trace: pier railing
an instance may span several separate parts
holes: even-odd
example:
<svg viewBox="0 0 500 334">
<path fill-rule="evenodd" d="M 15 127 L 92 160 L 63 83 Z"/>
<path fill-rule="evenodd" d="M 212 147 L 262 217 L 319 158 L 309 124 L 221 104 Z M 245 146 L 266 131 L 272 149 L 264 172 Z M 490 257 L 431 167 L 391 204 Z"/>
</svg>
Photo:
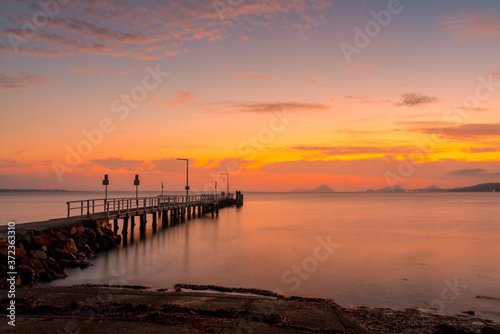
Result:
<svg viewBox="0 0 500 334">
<path fill-rule="evenodd" d="M 180 207 L 190 205 L 207 205 L 219 201 L 230 199 L 235 199 L 235 194 L 205 194 L 185 196 L 186 195 L 160 195 L 153 197 L 109 198 L 111 199 L 92 199 L 73 201 L 67 202 L 67 218 L 80 216 L 85 217 L 90 217 L 90 215 L 107 213 L 108 217 L 110 212 L 116 212 L 118 215 L 123 214 L 133 214 L 150 209 L 158 211 L 167 210 L 176 207 Z"/>
</svg>

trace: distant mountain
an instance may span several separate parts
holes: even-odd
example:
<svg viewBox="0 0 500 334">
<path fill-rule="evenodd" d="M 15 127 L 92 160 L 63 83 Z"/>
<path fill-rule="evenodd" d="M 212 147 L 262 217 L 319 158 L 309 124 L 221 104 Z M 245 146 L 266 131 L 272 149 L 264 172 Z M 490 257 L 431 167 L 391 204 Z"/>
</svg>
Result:
<svg viewBox="0 0 500 334">
<path fill-rule="evenodd" d="M 485 184 L 480 184 L 468 187 L 457 188 L 448 190 L 451 192 L 500 192 L 500 183 L 483 183 Z"/>
<path fill-rule="evenodd" d="M 298 189 L 290 190 L 290 192 L 301 192 L 318 193 L 328 193 L 335 192 L 335 190 L 330 187 L 326 185 L 322 185 L 312 190 L 302 189 Z"/>
<path fill-rule="evenodd" d="M 400 186 L 388 186 L 380 189 L 374 191 L 376 192 L 405 192 L 405 190 Z"/>
</svg>

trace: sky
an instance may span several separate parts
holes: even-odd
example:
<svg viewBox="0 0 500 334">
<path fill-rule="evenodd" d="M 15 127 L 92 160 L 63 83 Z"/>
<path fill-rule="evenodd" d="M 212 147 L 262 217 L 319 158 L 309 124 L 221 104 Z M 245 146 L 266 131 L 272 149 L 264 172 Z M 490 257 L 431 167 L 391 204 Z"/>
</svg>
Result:
<svg viewBox="0 0 500 334">
<path fill-rule="evenodd" d="M 407 188 L 423 188 L 433 185 L 448 188 L 500 181 L 500 1 L 423 0 L 357 1 L 301 0 L 275 1 L 251 0 L 145 1 L 84 0 L 0 1 L 0 188 L 41 188 L 79 190 L 101 190 L 104 173 L 110 176 L 109 190 L 134 190 L 133 178 L 138 173 L 143 190 L 155 190 L 180 191 L 185 187 L 186 163 L 177 158 L 188 158 L 190 189 L 213 192 L 216 183 L 224 191 L 228 172 L 231 190 L 254 191 L 285 191 L 298 188 L 313 189 L 324 183 L 337 191 L 362 191 L 397 185 Z"/>
</svg>

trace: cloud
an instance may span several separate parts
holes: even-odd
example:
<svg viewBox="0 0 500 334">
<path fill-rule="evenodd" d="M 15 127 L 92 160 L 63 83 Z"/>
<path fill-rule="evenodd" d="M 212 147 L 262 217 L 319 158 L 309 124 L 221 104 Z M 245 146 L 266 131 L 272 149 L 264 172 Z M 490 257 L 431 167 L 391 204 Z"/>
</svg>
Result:
<svg viewBox="0 0 500 334">
<path fill-rule="evenodd" d="M 500 172 L 494 173 L 490 173 L 486 170 L 482 168 L 470 168 L 466 169 L 461 169 L 452 171 L 448 173 L 449 175 L 456 176 L 477 177 L 496 177 L 500 176 Z"/>
<path fill-rule="evenodd" d="M 416 149 L 409 146 L 378 147 L 376 146 L 293 146 L 292 149 L 296 150 L 305 151 L 320 152 L 327 155 L 344 155 L 367 154 L 403 154 L 417 151 Z"/>
<path fill-rule="evenodd" d="M 476 147 L 466 148 L 462 150 L 463 152 L 472 153 L 483 153 L 494 152 L 498 152 L 500 151 L 500 147 L 496 146 L 498 147 Z"/>
<path fill-rule="evenodd" d="M 193 93 L 185 90 L 180 90 L 178 91 L 178 95 L 175 99 L 167 100 L 168 101 L 164 103 L 164 105 L 169 106 L 175 106 L 184 104 L 189 102 L 195 99 L 196 97 L 197 96 Z"/>
<path fill-rule="evenodd" d="M 139 169 L 147 163 L 143 160 L 125 159 L 110 157 L 111 158 L 97 159 L 90 160 L 91 162 L 108 169 L 113 170 L 125 170 L 134 171 Z"/>
<path fill-rule="evenodd" d="M 419 105 L 438 102 L 440 100 L 436 97 L 433 97 L 417 93 L 410 93 L 406 94 L 402 95 L 403 100 L 401 102 L 397 103 L 397 105 L 404 106 L 409 106 L 411 107 Z"/>
<path fill-rule="evenodd" d="M 481 12 L 483 13 L 470 13 L 459 15 L 449 15 L 442 19 L 441 24 L 445 30 L 449 32 L 454 40 L 460 42 L 466 42 L 478 39 L 487 39 L 499 42 L 500 40 L 500 13 L 489 12 L 491 13 Z"/>
<path fill-rule="evenodd" d="M 323 79 L 322 76 L 317 75 L 310 79 L 305 82 L 311 85 L 316 85 L 322 87 L 326 87 L 326 84 L 321 80 Z"/>
<path fill-rule="evenodd" d="M 48 84 L 51 82 L 48 78 L 38 74 L 25 72 L 14 72 L 8 73 L 4 72 L 0 74 L 0 89 L 20 89 L 32 86 L 40 86 Z"/>
<path fill-rule="evenodd" d="M 491 124 L 467 124 L 455 126 L 435 127 L 428 127 L 413 129 L 413 130 L 424 133 L 431 134 L 440 134 L 447 137 L 466 140 L 479 137 L 500 136 L 500 123 L 493 123 Z"/>
<path fill-rule="evenodd" d="M 258 113 L 270 113 L 282 111 L 324 111 L 330 109 L 330 105 L 315 103 L 286 102 L 281 102 L 269 103 L 265 102 L 261 103 L 251 102 L 216 102 L 204 105 L 211 110 L 214 109 L 218 112 L 222 109 L 227 109 L 224 112 Z"/>
<path fill-rule="evenodd" d="M 280 75 L 271 75 L 263 74 L 251 71 L 249 72 L 243 72 L 231 75 L 234 78 L 242 80 L 253 81 L 267 81 L 280 79 L 283 77 Z"/>
<path fill-rule="evenodd" d="M 370 96 L 347 95 L 346 96 L 345 94 L 344 99 L 348 99 L 356 101 L 361 103 L 372 104 L 376 104 L 391 103 L 393 102 L 387 99 L 381 100 L 377 100 Z"/>
<path fill-rule="evenodd" d="M 236 4 L 224 2 L 225 9 L 222 14 L 213 1 L 171 1 L 153 0 L 139 3 L 133 1 L 107 0 L 105 1 L 73 1 L 60 4 L 58 13 L 52 17 L 31 36 L 27 36 L 22 28 L 23 20 L 32 20 L 34 13 L 41 11 L 40 2 L 13 1 L 2 4 L 2 9 L 6 14 L 0 24 L 0 35 L 8 37 L 0 40 L 0 58 L 15 54 L 37 56 L 75 56 L 83 54 L 95 54 L 111 56 L 121 56 L 148 60 L 164 58 L 179 52 L 178 46 L 196 40 L 217 41 L 244 36 L 258 29 L 281 29 L 297 31 L 301 36 L 307 35 L 307 31 L 325 21 L 326 10 L 333 7 L 327 0 L 295 0 L 285 5 L 264 0 L 246 1 Z M 20 41 L 15 49 L 11 40 Z"/>
</svg>

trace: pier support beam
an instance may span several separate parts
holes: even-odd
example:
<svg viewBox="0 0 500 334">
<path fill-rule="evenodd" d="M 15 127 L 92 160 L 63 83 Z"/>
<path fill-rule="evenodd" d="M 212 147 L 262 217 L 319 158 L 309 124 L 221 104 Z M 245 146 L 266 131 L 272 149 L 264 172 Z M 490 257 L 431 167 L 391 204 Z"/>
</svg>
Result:
<svg viewBox="0 0 500 334">
<path fill-rule="evenodd" d="M 114 233 L 117 234 L 118 234 L 119 227 L 118 226 L 118 218 L 114 219 Z"/>
</svg>

